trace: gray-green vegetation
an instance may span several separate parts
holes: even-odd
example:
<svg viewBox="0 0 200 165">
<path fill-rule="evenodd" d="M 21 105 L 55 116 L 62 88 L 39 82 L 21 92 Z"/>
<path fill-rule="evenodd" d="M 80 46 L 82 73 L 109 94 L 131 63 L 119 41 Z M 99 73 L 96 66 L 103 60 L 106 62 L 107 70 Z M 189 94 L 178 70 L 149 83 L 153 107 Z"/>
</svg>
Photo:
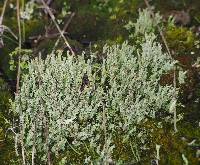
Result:
<svg viewBox="0 0 200 165">
<path fill-rule="evenodd" d="M 24 75 L 21 88 L 18 95 L 16 95 L 12 110 L 20 115 L 19 121 L 21 129 L 18 135 L 25 145 L 20 147 L 27 153 L 26 161 L 34 161 L 35 157 L 41 161 L 47 161 L 48 157 L 48 153 L 56 156 L 60 152 L 69 149 L 73 149 L 76 154 L 84 154 L 86 163 L 97 161 L 106 163 L 109 159 L 113 159 L 115 147 L 115 140 L 119 135 L 123 143 L 136 147 L 130 162 L 140 161 L 140 154 L 145 146 L 146 139 L 152 130 L 141 128 L 141 124 L 150 119 L 155 119 L 158 113 L 163 113 L 173 111 L 172 106 L 176 106 L 173 101 L 174 89 L 173 85 L 160 85 L 160 80 L 162 75 L 173 69 L 175 62 L 171 59 L 169 55 L 162 52 L 161 45 L 155 41 L 156 36 L 152 35 L 145 35 L 145 42 L 140 45 L 142 49 L 138 49 L 125 43 L 121 45 L 111 46 L 104 46 L 103 51 L 106 57 L 101 64 L 94 64 L 94 54 L 90 54 L 90 59 L 84 60 L 84 54 L 75 58 L 68 54 L 67 57 L 62 57 L 60 53 L 48 55 L 45 61 L 39 58 L 30 62 L 28 74 Z M 80 153 L 83 146 L 93 153 Z M 120 157 L 114 162 L 124 161 Z M 23 144 L 19 140 L 18 144 Z M 69 162 L 69 158 L 65 160 Z"/>
<path fill-rule="evenodd" d="M 200 72 L 199 65 L 199 14 L 198 7 L 200 3 L 194 0 L 163 1 L 157 0 L 153 1 L 125 0 L 45 0 L 5 0 L 0 3 L 0 44 L 1 48 L 0 71 L 0 164 L 6 165 L 15 164 L 46 164 L 50 165 L 83 164 L 151 164 L 159 165 L 172 164 L 199 164 L 199 157 L 200 132 L 199 125 L 200 90 L 199 76 Z"/>
</svg>

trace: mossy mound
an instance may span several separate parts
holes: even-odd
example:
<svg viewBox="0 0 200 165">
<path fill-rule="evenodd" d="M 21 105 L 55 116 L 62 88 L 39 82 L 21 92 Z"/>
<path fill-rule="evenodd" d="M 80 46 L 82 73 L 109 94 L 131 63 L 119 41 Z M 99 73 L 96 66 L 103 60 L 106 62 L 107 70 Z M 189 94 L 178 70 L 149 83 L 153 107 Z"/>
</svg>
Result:
<svg viewBox="0 0 200 165">
<path fill-rule="evenodd" d="M 1 164 L 3 165 L 7 165 L 12 164 L 17 160 L 14 147 L 13 134 L 11 130 L 8 128 L 12 128 L 11 123 L 13 116 L 11 112 L 9 111 L 10 107 L 10 103 L 9 101 L 12 97 L 10 90 L 9 92 L 9 87 L 5 82 L 4 80 L 0 78 L 0 156 Z"/>
<path fill-rule="evenodd" d="M 166 35 L 167 42 L 171 50 L 175 52 L 176 56 L 180 56 L 185 55 L 191 56 L 192 55 L 191 52 L 194 51 L 195 51 L 195 41 L 197 40 L 195 36 L 192 31 L 187 29 L 188 28 L 179 27 L 175 27 L 176 26 L 172 27 L 168 27 L 165 32 L 165 37 Z"/>
</svg>

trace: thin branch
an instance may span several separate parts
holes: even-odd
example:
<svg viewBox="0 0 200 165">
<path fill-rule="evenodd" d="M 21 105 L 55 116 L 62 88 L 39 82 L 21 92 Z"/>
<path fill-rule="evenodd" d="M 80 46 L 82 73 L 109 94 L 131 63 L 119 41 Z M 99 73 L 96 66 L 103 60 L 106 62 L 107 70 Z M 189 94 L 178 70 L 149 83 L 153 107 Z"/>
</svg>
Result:
<svg viewBox="0 0 200 165">
<path fill-rule="evenodd" d="M 69 49 L 73 56 L 74 55 L 75 55 L 74 51 L 73 50 L 65 37 L 62 30 L 60 28 L 57 22 L 56 21 L 55 17 L 51 11 L 49 7 L 44 1 L 45 0 L 41 0 L 42 3 L 45 9 L 48 13 L 52 20 L 58 30 L 58 31 L 63 39 L 65 43 Z"/>
<path fill-rule="evenodd" d="M 0 142 L 2 142 L 6 140 L 8 132 L 9 131 L 13 132 L 15 135 L 16 137 L 17 133 L 14 131 L 15 127 L 12 128 L 8 128 L 4 134 L 4 139 L 0 140 Z"/>
<path fill-rule="evenodd" d="M 8 0 L 5 0 L 4 3 L 1 15 L 0 20 L 0 25 L 2 25 L 5 12 L 5 11 L 7 4 Z"/>
<path fill-rule="evenodd" d="M 19 0 L 17 0 L 17 15 L 18 29 L 18 35 L 19 35 L 18 39 L 19 49 L 18 62 L 17 77 L 16 90 L 16 94 L 18 94 L 19 88 L 20 74 L 21 70 L 20 69 L 20 60 L 21 56 L 20 58 L 21 54 L 22 41 L 21 34 L 21 29 L 20 14 L 20 7 Z"/>
<path fill-rule="evenodd" d="M 22 40 L 21 33 L 21 29 L 20 14 L 20 4 L 19 0 L 17 0 L 17 16 L 18 28 L 18 32 L 19 38 L 18 36 L 19 48 L 18 63 L 17 76 L 16 91 L 16 95 L 18 95 L 19 89 L 20 76 L 21 72 L 20 65 L 21 59 L 20 61 L 21 55 Z M 26 165 L 25 151 L 23 139 L 24 139 L 24 130 L 23 123 L 24 125 L 23 118 L 22 114 L 20 114 L 21 119 L 22 117 L 20 124 L 21 140 L 20 138 L 21 143 L 22 157 L 23 165 Z"/>
<path fill-rule="evenodd" d="M 14 34 L 10 28 L 4 25 L 3 24 L 3 19 L 5 14 L 5 10 L 8 2 L 8 0 L 5 0 L 4 3 L 2 11 L 0 18 L 0 37 L 2 37 L 5 30 L 6 30 L 11 33 L 12 36 L 16 39 L 18 39 L 16 35 Z M 3 40 L 4 39 L 0 38 L 0 42 L 2 46 L 4 45 Z"/>
<path fill-rule="evenodd" d="M 22 38 L 24 43 L 25 39 L 25 21 L 26 20 L 22 19 L 22 32 L 23 36 L 22 34 L 23 37 Z M 22 5 L 21 10 L 24 12 L 25 1 L 23 0 L 21 0 L 21 7 Z"/>
<path fill-rule="evenodd" d="M 9 40 L 15 44 L 18 45 L 18 42 L 10 37 L 4 34 L 3 33 L 2 38 L 5 38 Z"/>
<path fill-rule="evenodd" d="M 72 12 L 67 22 L 64 27 L 62 32 L 64 33 L 66 31 L 70 24 L 72 20 L 75 15 L 75 14 L 76 13 Z"/>
<path fill-rule="evenodd" d="M 60 36 L 60 33 L 55 33 L 53 34 L 42 35 L 34 36 L 29 37 L 30 40 L 34 40 L 36 43 L 41 41 L 45 39 L 51 39 L 56 38 Z M 62 34 L 69 34 L 66 32 L 64 33 Z"/>
<path fill-rule="evenodd" d="M 51 4 L 53 0 L 47 0 L 47 5 L 50 5 Z"/>
<path fill-rule="evenodd" d="M 5 0 L 4 3 L 1 15 L 0 20 L 0 27 L 2 25 L 5 12 L 5 11 L 7 4 L 8 0 Z M 1 27 L 0 30 L 0 47 L 3 47 L 4 46 L 3 39 L 1 37 L 3 34 L 4 31 Z"/>
<path fill-rule="evenodd" d="M 4 25 L 0 25 L 0 32 L 4 32 L 6 29 L 17 41 L 18 38 L 10 28 Z"/>
<path fill-rule="evenodd" d="M 75 15 L 74 11 L 70 16 L 70 17 L 64 27 L 62 31 L 63 35 L 65 33 L 70 24 L 72 20 Z M 60 36 L 57 40 L 54 46 L 53 50 L 53 52 L 55 48 L 56 48 L 60 41 L 61 37 L 61 34 Z"/>
</svg>

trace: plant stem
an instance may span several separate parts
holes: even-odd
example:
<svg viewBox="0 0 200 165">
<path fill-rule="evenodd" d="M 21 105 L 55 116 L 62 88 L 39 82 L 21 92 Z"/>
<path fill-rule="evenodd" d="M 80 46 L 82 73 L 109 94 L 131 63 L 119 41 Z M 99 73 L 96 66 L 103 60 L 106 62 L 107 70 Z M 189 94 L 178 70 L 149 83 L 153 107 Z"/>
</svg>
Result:
<svg viewBox="0 0 200 165">
<path fill-rule="evenodd" d="M 105 143 L 104 146 L 106 159 L 104 163 L 106 164 L 104 165 L 107 165 L 108 153 L 107 138 L 106 122 L 106 116 L 105 107 L 103 104 L 103 123 L 102 123 L 104 134 L 104 139 Z"/>
<path fill-rule="evenodd" d="M 16 90 L 16 94 L 18 94 L 19 89 L 20 75 L 21 70 L 20 69 L 20 65 L 21 51 L 22 40 L 21 37 L 21 29 L 20 14 L 20 5 L 19 0 L 17 0 L 17 15 L 18 29 L 18 36 L 19 34 L 18 40 L 19 54 L 18 58 L 18 62 L 17 77 Z"/>
<path fill-rule="evenodd" d="M 176 66 L 174 66 L 174 77 L 173 81 L 174 87 L 174 99 L 176 100 L 177 99 L 176 92 Z M 174 131 L 175 133 L 178 132 L 177 127 L 177 118 L 176 105 L 174 108 Z"/>
<path fill-rule="evenodd" d="M 75 15 L 74 11 L 70 16 L 69 20 L 68 20 L 63 29 L 62 31 L 63 35 L 67 29 L 69 25 L 72 20 L 72 19 Z M 55 44 L 53 50 L 54 51 L 57 46 L 58 45 L 60 41 L 61 35 L 60 35 Z M 52 53 L 53 53 L 53 52 L 52 51 Z"/>
<path fill-rule="evenodd" d="M 0 20 L 0 25 L 2 25 L 5 12 L 5 11 L 7 4 L 8 0 L 5 0 L 4 3 L 1 15 Z"/>
<path fill-rule="evenodd" d="M 23 18 L 22 20 L 22 37 L 23 43 L 25 40 L 25 22 Z M 24 0 L 21 0 L 21 5 L 22 3 L 21 7 L 22 5 L 21 9 L 24 13 L 24 7 L 25 5 Z"/>
<path fill-rule="evenodd" d="M 45 139 L 46 147 L 47 161 L 47 165 L 51 165 L 51 156 L 49 148 L 49 125 L 47 115 L 46 117 L 44 113 L 44 119 L 45 129 L 44 127 L 45 131 Z"/>
<path fill-rule="evenodd" d="M 32 154 L 32 165 L 36 164 L 34 163 L 35 155 L 35 150 L 36 152 L 35 145 L 35 141 L 36 139 L 35 138 L 36 134 L 35 136 L 36 130 L 36 123 L 34 120 L 33 131 L 33 141 Z"/>
<path fill-rule="evenodd" d="M 17 0 L 17 15 L 18 29 L 18 33 L 19 37 L 18 38 L 19 50 L 18 63 L 17 76 L 16 91 L 16 95 L 18 95 L 19 89 L 20 75 L 21 69 L 20 71 L 20 66 L 21 50 L 21 29 L 20 14 L 20 4 L 19 0 Z M 23 117 L 21 112 L 20 117 L 22 118 L 20 124 L 21 139 L 22 157 L 23 165 L 27 164 L 26 163 L 24 144 L 23 140 L 24 138 L 24 130 L 23 125 L 24 121 L 23 123 Z"/>
</svg>

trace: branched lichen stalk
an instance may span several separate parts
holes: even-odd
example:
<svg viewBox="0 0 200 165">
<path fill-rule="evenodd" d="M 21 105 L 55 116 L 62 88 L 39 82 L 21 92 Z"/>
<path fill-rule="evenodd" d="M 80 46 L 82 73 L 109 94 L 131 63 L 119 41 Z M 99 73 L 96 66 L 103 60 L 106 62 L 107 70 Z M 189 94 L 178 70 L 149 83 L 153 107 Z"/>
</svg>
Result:
<svg viewBox="0 0 200 165">
<path fill-rule="evenodd" d="M 172 55 L 167 42 L 162 30 L 159 25 L 160 24 L 155 25 L 157 26 L 159 32 L 165 46 L 167 51 L 171 58 L 172 58 Z M 173 70 L 174 74 L 173 75 L 174 94 L 174 100 L 177 100 L 176 87 L 177 86 L 176 81 L 177 77 L 176 79 L 176 65 L 174 65 Z M 179 131 L 177 129 L 177 116 L 176 107 L 175 105 L 173 110 L 174 112 L 174 132 L 175 132 Z M 155 19 L 155 17 L 154 12 L 153 12 L 151 7 L 148 1 L 149 0 L 144 0 L 145 3 L 148 9 L 151 13 L 153 19 Z"/>
</svg>

